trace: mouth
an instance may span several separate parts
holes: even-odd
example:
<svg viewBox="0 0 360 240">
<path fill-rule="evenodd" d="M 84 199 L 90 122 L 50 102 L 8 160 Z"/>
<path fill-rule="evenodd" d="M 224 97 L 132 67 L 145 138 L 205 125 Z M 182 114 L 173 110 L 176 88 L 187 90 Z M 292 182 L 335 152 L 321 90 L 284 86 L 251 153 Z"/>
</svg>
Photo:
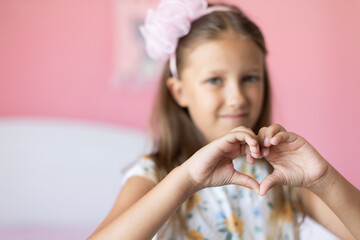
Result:
<svg viewBox="0 0 360 240">
<path fill-rule="evenodd" d="M 237 121 L 238 120 L 242 120 L 248 117 L 249 115 L 248 113 L 245 113 L 241 114 L 226 114 L 219 116 L 224 119 L 233 120 Z"/>
</svg>

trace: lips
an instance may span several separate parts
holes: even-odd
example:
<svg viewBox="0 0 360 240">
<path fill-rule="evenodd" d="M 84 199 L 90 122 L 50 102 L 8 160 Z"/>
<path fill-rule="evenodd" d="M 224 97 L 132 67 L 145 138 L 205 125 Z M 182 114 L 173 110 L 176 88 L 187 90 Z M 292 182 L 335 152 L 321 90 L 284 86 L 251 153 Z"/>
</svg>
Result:
<svg viewBox="0 0 360 240">
<path fill-rule="evenodd" d="M 249 114 L 245 113 L 241 113 L 243 114 L 226 114 L 219 116 L 222 118 L 232 120 L 241 120 L 246 118 L 246 116 L 247 118 Z"/>
</svg>

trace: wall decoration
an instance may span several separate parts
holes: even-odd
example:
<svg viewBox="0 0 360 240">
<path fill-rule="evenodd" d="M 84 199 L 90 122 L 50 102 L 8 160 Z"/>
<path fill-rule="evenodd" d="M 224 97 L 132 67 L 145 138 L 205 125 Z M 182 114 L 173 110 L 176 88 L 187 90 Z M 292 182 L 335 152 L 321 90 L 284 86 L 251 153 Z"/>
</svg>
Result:
<svg viewBox="0 0 360 240">
<path fill-rule="evenodd" d="M 140 33 L 139 26 L 143 24 L 148 8 L 155 8 L 159 0 L 136 0 L 132 1 L 124 0 L 115 0 L 115 14 L 114 47 L 115 51 L 114 56 L 114 64 L 113 73 L 111 77 L 112 84 L 117 88 L 136 89 L 145 89 L 153 85 L 159 79 L 163 64 L 162 62 L 158 62 L 153 60 L 148 57 L 145 51 L 145 46 L 143 38 Z"/>
</svg>

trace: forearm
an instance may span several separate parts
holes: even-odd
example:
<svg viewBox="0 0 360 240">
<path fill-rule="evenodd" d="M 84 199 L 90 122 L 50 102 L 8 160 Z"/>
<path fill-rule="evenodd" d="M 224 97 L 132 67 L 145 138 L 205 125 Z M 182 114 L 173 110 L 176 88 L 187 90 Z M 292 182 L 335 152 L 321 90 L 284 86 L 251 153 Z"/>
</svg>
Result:
<svg viewBox="0 0 360 240">
<path fill-rule="evenodd" d="M 360 239 L 360 229 L 358 225 L 360 221 L 360 191 L 350 183 L 338 172 L 329 164 L 329 168 L 328 172 L 321 181 L 310 189 L 313 192 L 323 200 L 338 217 L 344 224 L 356 239 Z"/>
<path fill-rule="evenodd" d="M 196 190 L 188 180 L 187 176 L 183 168 L 179 167 L 174 170 L 148 193 L 117 218 L 101 230 L 90 237 L 89 239 L 151 239 L 159 229 L 180 206 L 185 200 L 193 194 Z"/>
</svg>

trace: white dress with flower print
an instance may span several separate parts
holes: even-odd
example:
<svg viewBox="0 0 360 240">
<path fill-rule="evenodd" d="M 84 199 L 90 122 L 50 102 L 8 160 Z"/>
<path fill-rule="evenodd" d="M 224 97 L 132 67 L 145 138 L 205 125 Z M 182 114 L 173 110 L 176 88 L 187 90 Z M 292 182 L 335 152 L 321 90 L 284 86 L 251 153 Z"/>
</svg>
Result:
<svg viewBox="0 0 360 240">
<path fill-rule="evenodd" d="M 287 200 L 284 208 L 285 214 L 280 228 L 271 221 L 273 213 L 274 203 L 273 192 L 271 189 L 263 198 L 247 188 L 235 185 L 226 185 L 228 186 L 215 187 L 202 189 L 193 195 L 185 204 L 186 220 L 187 227 L 186 231 L 179 231 L 180 228 L 178 223 L 173 221 L 168 221 L 159 231 L 153 239 L 178 240 L 178 239 L 201 240 L 217 240 L 221 239 L 228 240 L 262 240 L 279 239 L 292 240 L 297 238 L 294 231 L 294 215 Z M 268 167 L 265 160 L 259 160 L 253 165 L 248 164 L 243 156 L 233 161 L 235 169 L 240 172 L 245 173 L 253 177 L 259 182 L 268 174 Z M 123 185 L 131 176 L 142 176 L 147 178 L 156 183 L 158 182 L 156 174 L 156 167 L 154 162 L 147 158 L 142 158 L 137 164 L 127 171 L 123 179 Z"/>
</svg>

